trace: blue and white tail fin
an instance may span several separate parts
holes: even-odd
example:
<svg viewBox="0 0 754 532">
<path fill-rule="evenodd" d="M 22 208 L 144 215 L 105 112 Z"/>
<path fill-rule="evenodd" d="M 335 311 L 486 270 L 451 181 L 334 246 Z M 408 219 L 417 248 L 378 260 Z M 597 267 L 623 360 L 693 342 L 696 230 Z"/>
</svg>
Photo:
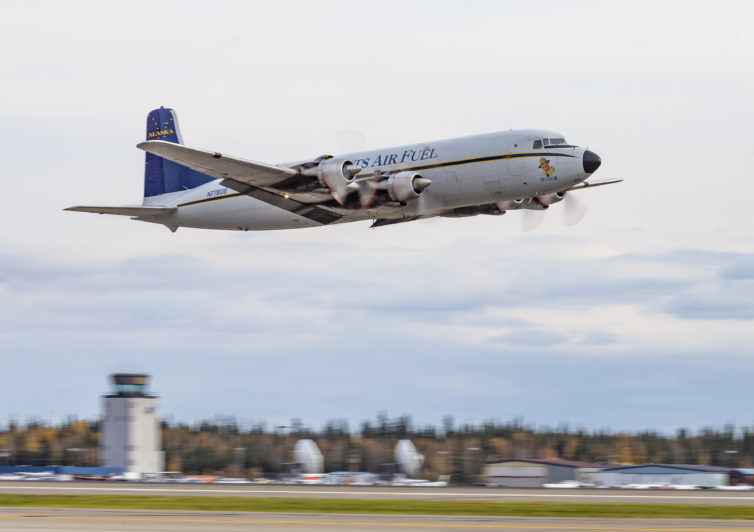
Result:
<svg viewBox="0 0 754 532">
<path fill-rule="evenodd" d="M 215 179 L 210 176 L 147 152 L 145 163 L 144 195 L 145 201 L 156 196 L 192 189 Z M 147 117 L 146 140 L 161 140 L 179 144 L 183 144 L 176 114 L 172 109 L 161 107 L 150 112 Z"/>
</svg>

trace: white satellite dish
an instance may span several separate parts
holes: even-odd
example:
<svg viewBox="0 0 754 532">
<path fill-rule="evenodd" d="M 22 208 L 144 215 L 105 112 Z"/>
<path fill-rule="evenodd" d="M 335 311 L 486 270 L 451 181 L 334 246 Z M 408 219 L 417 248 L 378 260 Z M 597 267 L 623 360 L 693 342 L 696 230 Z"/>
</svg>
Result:
<svg viewBox="0 0 754 532">
<path fill-rule="evenodd" d="M 410 477 L 417 477 L 424 463 L 424 456 L 417 451 L 411 440 L 399 440 L 395 448 L 395 460 L 400 466 L 403 473 Z"/>
<path fill-rule="evenodd" d="M 323 473 L 323 457 L 318 447 L 314 441 L 310 439 L 298 440 L 294 448 L 294 460 L 302 469 L 301 473 L 314 474 Z"/>
</svg>

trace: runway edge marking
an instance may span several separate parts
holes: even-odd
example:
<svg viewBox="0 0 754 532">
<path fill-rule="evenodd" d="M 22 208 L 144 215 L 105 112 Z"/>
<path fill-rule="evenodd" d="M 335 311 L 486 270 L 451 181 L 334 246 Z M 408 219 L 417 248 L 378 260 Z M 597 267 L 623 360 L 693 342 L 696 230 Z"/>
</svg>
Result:
<svg viewBox="0 0 754 532">
<path fill-rule="evenodd" d="M 52 486 L 48 487 L 30 486 L 20 486 L 16 487 L 0 487 L 0 493 L 15 490 L 35 490 L 121 492 L 159 492 L 189 494 L 200 493 L 218 493 L 241 494 L 248 493 L 271 494 L 298 494 L 303 498 L 307 495 L 350 495 L 356 498 L 372 496 L 420 496 L 451 497 L 526 498 L 572 498 L 633 499 L 687 499 L 700 500 L 704 499 L 717 500 L 754 500 L 754 496 L 704 495 L 693 495 L 661 494 L 655 493 L 651 495 L 641 494 L 590 494 L 530 493 L 488 493 L 438 492 L 414 492 L 410 491 L 392 492 L 347 491 L 293 490 L 269 490 L 193 489 L 165 488 L 136 488 L 74 487 Z"/>
<path fill-rule="evenodd" d="M 75 516 L 62 516 L 0 515 L 0 519 L 31 519 L 50 520 L 55 519 L 78 520 L 152 522 L 185 523 L 214 523 L 237 524 L 270 524 L 293 525 L 332 526 L 361 526 L 384 527 L 429 527 L 491 529 L 564 530 L 602 531 L 606 530 L 623 531 L 654 532 L 726 532 L 720 529 L 678 528 L 615 527 L 595 526 L 527 525 L 470 524 L 434 523 L 380 523 L 358 522 L 313 521 L 279 520 L 254 520 L 159 518 Z M 740 530 L 736 532 L 754 532 L 754 530 Z"/>
</svg>

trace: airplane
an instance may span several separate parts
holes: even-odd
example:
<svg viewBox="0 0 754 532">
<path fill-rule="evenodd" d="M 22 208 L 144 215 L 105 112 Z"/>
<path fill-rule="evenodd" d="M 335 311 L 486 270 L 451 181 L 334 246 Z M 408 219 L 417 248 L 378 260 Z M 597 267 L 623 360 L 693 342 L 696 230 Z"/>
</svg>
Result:
<svg viewBox="0 0 754 532">
<path fill-rule="evenodd" d="M 601 165 L 601 158 L 591 150 L 567 143 L 563 135 L 547 130 L 514 130 L 419 143 L 334 156 L 328 155 L 277 165 L 262 163 L 184 145 L 175 110 L 161 107 L 148 113 L 145 141 L 136 146 L 146 152 L 143 205 L 111 206 L 74 206 L 64 210 L 129 216 L 136 220 L 164 225 L 174 232 L 180 227 L 226 230 L 274 230 L 313 227 L 372 219 L 371 228 L 433 217 L 458 218 L 482 214 L 498 216 L 512 210 L 545 210 L 573 191 L 619 182 L 623 179 L 586 181 Z"/>
</svg>

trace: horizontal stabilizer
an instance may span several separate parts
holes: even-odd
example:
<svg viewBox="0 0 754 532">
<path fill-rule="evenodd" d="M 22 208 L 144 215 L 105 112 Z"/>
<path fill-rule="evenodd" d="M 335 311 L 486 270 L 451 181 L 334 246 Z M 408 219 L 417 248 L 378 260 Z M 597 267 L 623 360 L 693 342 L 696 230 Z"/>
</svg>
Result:
<svg viewBox="0 0 754 532">
<path fill-rule="evenodd" d="M 298 171 L 291 169 L 242 159 L 188 147 L 170 142 L 156 140 L 139 143 L 136 147 L 148 152 L 218 179 L 231 179 L 247 185 L 258 187 L 272 187 L 297 175 Z"/>
<path fill-rule="evenodd" d="M 156 216 L 168 214 L 176 212 L 177 207 L 145 206 L 75 206 L 64 209 L 68 211 L 85 212 L 91 213 L 119 215 L 139 217 Z"/>
<path fill-rule="evenodd" d="M 566 191 L 570 191 L 588 188 L 593 188 L 599 186 L 607 185 L 622 182 L 624 179 L 608 179 L 604 180 L 598 180 L 589 182 L 585 181 L 581 183 L 566 189 Z"/>
</svg>

